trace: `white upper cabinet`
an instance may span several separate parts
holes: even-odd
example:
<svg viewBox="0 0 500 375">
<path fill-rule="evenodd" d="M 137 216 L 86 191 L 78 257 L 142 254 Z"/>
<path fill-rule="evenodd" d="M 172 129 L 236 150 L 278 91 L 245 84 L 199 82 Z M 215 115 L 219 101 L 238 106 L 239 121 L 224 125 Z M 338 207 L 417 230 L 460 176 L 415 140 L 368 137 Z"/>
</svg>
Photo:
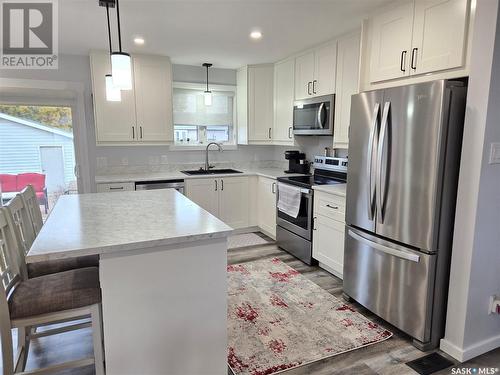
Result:
<svg viewBox="0 0 500 375">
<path fill-rule="evenodd" d="M 173 139 L 172 110 L 172 76 L 170 62 L 167 57 L 153 57 L 136 56 L 134 59 L 134 75 L 137 119 L 137 125 L 139 128 L 139 140 L 150 142 L 155 142 L 162 141 L 167 142 Z"/>
<path fill-rule="evenodd" d="M 315 59 L 314 52 L 310 52 L 303 55 L 297 57 L 295 61 L 295 99 L 299 100 L 307 98 L 313 95 L 312 88 L 312 82 L 314 78 Z"/>
<path fill-rule="evenodd" d="M 274 122 L 273 140 L 275 144 L 292 145 L 294 144 L 293 128 L 293 113 L 294 91 L 294 72 L 295 62 L 292 58 L 275 64 L 274 71 L 274 113 L 275 117 Z"/>
<path fill-rule="evenodd" d="M 295 60 L 295 99 L 299 100 L 311 97 L 326 95 L 335 93 L 335 84 L 336 66 L 337 50 L 336 41 L 315 49 L 299 56 Z"/>
<path fill-rule="evenodd" d="M 414 6 L 413 1 L 404 0 L 395 4 L 394 8 L 373 17 L 371 30 L 372 36 L 372 40 L 370 62 L 370 77 L 372 82 L 381 81 L 403 77 L 409 75 L 409 70 L 408 65 L 412 36 L 413 10 Z"/>
<path fill-rule="evenodd" d="M 337 43 L 337 64 L 336 87 L 335 119 L 334 126 L 334 148 L 347 148 L 349 140 L 350 110 L 351 108 L 351 96 L 358 93 L 359 75 L 360 39 L 360 33 L 356 33 L 339 39 Z"/>
<path fill-rule="evenodd" d="M 135 95 L 133 90 L 125 91 L 121 91 L 121 102 L 111 102 L 106 100 L 105 75 L 111 73 L 110 59 L 109 54 L 103 52 L 101 53 L 93 53 L 90 55 L 93 90 L 93 99 L 97 142 L 129 142 L 134 141 L 136 120 Z"/>
<path fill-rule="evenodd" d="M 379 14 L 372 17 L 368 24 L 367 40 L 371 40 L 368 53 L 369 61 L 364 60 L 363 64 L 369 64 L 369 83 L 378 83 L 390 80 L 438 72 L 442 72 L 455 70 L 460 73 L 456 77 L 467 75 L 466 68 L 467 42 L 468 38 L 467 31 L 470 20 L 470 0 L 402 0 L 392 4 Z M 435 75 L 429 79 L 452 78 L 453 74 L 441 77 Z"/>
<path fill-rule="evenodd" d="M 271 64 L 261 64 L 240 68 L 237 74 L 238 130 L 238 143 L 243 144 L 270 144 L 273 138 L 274 106 L 274 66 Z"/>
<path fill-rule="evenodd" d="M 337 43 L 332 43 L 319 48 L 315 52 L 315 65 L 314 78 L 312 88 L 314 96 L 321 96 L 335 93 L 336 68 L 337 58 Z"/>
<path fill-rule="evenodd" d="M 173 138 L 172 105 L 172 77 L 171 64 L 168 57 L 147 55 L 132 55 L 133 79 L 133 89 L 121 91 L 122 100 L 118 102 L 110 102 L 106 100 L 105 83 L 105 75 L 111 73 L 109 54 L 103 51 L 97 51 L 90 54 L 96 133 L 96 140 L 98 144 L 163 144 L 171 142 Z"/>
<path fill-rule="evenodd" d="M 464 66 L 465 60 L 465 52 L 468 6 L 468 1 L 464 0 L 417 0 L 415 3 L 415 9 L 413 29 L 413 33 L 412 54 L 411 58 L 412 64 L 411 69 L 412 73 L 419 74 Z"/>
</svg>

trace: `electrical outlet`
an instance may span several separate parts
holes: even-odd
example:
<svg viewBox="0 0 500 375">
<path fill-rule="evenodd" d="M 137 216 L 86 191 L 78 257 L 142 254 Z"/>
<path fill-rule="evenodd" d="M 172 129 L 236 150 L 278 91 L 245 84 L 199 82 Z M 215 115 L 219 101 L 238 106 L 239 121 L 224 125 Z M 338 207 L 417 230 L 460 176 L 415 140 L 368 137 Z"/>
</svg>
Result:
<svg viewBox="0 0 500 375">
<path fill-rule="evenodd" d="M 489 164 L 500 164 L 500 143 L 491 143 L 491 147 Z"/>
<path fill-rule="evenodd" d="M 489 314 L 500 314 L 500 297 L 495 295 L 494 295 L 490 297 Z"/>
<path fill-rule="evenodd" d="M 128 157 L 123 157 L 122 156 L 121 161 L 122 166 L 128 166 L 129 164 L 129 162 Z"/>
<path fill-rule="evenodd" d="M 161 155 L 161 164 L 163 165 L 167 165 L 168 163 L 168 155 Z"/>
<path fill-rule="evenodd" d="M 160 158 L 157 156 L 150 156 L 149 159 L 149 165 L 159 165 L 160 161 Z"/>
</svg>

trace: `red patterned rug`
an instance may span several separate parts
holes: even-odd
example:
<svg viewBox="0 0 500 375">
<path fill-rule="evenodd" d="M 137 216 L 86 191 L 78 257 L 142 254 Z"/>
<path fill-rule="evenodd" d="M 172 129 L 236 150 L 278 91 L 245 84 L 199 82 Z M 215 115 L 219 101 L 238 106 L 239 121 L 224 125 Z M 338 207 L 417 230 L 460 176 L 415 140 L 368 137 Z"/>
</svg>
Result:
<svg viewBox="0 0 500 375">
<path fill-rule="evenodd" d="M 228 364 L 236 375 L 264 375 L 273 374 L 383 341 L 391 337 L 392 333 L 372 322 L 356 311 L 349 305 L 338 299 L 275 257 L 274 259 L 228 266 Z"/>
</svg>

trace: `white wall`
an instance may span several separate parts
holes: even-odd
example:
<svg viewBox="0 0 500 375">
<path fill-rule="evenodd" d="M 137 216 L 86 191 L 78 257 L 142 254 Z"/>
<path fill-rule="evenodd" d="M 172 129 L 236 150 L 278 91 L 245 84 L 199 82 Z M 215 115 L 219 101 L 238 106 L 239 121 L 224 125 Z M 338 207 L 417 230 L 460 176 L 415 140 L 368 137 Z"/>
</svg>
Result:
<svg viewBox="0 0 500 375">
<path fill-rule="evenodd" d="M 488 165 L 491 142 L 500 142 L 500 31 L 497 26 L 498 16 L 498 2 L 490 0 L 478 0 L 472 48 L 472 55 L 459 186 L 451 269 L 447 318 L 445 338 L 441 342 L 441 349 L 459 360 L 464 361 L 500 346 L 500 315 L 488 315 L 489 297 L 494 294 L 500 295 L 500 165 Z"/>
</svg>

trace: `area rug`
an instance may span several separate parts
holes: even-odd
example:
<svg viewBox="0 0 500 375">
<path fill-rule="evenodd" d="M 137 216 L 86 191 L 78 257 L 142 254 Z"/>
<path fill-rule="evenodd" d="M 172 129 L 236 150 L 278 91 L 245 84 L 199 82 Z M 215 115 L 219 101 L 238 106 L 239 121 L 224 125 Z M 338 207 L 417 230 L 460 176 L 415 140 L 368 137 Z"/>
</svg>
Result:
<svg viewBox="0 0 500 375">
<path fill-rule="evenodd" d="M 256 233 L 248 233 L 244 234 L 241 234 L 228 237 L 228 249 L 240 248 L 245 247 L 261 245 L 269 244 L 270 242 Z"/>
<path fill-rule="evenodd" d="M 356 311 L 350 305 L 339 300 L 323 289 L 277 258 L 270 260 L 261 260 L 227 267 L 229 292 L 228 301 L 228 363 L 233 372 L 238 375 L 266 375 L 273 374 L 383 341 L 391 337 L 392 333 L 372 322 Z"/>
</svg>

